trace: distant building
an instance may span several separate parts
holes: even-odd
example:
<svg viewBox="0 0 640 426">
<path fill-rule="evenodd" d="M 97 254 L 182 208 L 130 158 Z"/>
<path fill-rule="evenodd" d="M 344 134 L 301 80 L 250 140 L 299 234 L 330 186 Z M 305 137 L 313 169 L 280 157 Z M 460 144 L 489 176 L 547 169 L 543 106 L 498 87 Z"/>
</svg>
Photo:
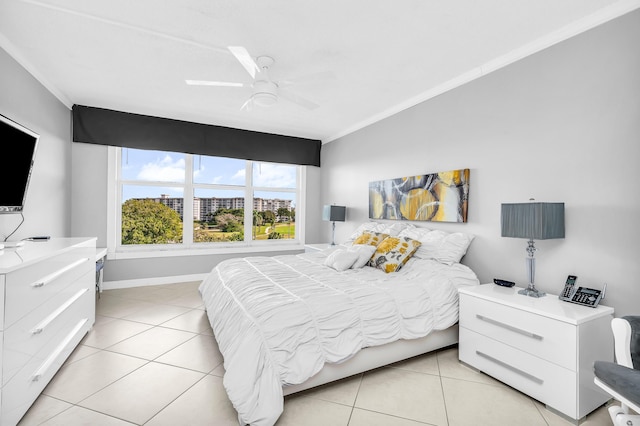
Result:
<svg viewBox="0 0 640 426">
<path fill-rule="evenodd" d="M 219 198 L 213 197 L 211 198 L 194 198 L 193 205 L 193 219 L 197 221 L 202 220 L 208 220 L 211 214 L 213 214 L 219 209 L 244 209 L 244 197 Z M 291 210 L 292 200 L 278 199 L 253 198 L 253 209 L 257 211 L 271 211 L 277 215 L 278 208 L 284 208 Z M 184 202 L 183 198 L 178 198 L 170 197 L 166 194 L 161 194 L 160 198 L 146 198 L 156 202 L 161 203 L 177 212 L 182 219 L 184 211 Z"/>
<path fill-rule="evenodd" d="M 151 199 L 154 201 L 163 204 L 177 212 L 182 219 L 183 216 L 184 206 L 184 202 L 183 198 L 172 198 L 165 194 L 161 194 L 160 198 Z"/>
</svg>

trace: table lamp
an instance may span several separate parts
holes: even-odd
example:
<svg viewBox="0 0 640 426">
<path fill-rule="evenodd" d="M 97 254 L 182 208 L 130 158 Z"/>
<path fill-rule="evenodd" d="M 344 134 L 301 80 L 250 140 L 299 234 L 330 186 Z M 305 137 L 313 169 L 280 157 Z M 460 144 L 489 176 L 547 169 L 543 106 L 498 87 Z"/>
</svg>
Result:
<svg viewBox="0 0 640 426">
<path fill-rule="evenodd" d="M 324 221 L 332 221 L 332 235 L 331 246 L 335 246 L 335 221 L 345 221 L 346 213 L 346 206 L 328 205 L 324 205 L 323 210 L 323 215 L 322 217 Z"/>
<path fill-rule="evenodd" d="M 528 240 L 526 264 L 529 283 L 527 289 L 522 289 L 517 293 L 534 297 L 543 297 L 545 293 L 536 289 L 534 284 L 535 270 L 535 261 L 534 254 L 536 250 L 534 240 L 557 239 L 565 237 L 564 217 L 564 203 L 530 202 L 525 203 L 501 204 L 501 237 L 524 238 Z"/>
</svg>

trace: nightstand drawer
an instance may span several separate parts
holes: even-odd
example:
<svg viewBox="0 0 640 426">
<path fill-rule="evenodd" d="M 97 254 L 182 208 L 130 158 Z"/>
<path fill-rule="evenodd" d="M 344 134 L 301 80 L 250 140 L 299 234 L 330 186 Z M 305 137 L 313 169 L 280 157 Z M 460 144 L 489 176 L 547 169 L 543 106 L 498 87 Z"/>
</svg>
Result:
<svg viewBox="0 0 640 426">
<path fill-rule="evenodd" d="M 496 340 L 510 346 L 518 348 L 522 351 L 543 359 L 573 371 L 577 370 L 577 362 L 575 351 L 577 343 L 576 328 L 570 324 L 497 303 L 473 297 L 465 294 L 460 294 L 460 326 Z"/>
<path fill-rule="evenodd" d="M 460 360 L 540 401 L 569 416 L 575 417 L 577 406 L 575 388 L 577 380 L 575 372 L 559 366 L 508 345 L 461 327 L 460 331 L 459 356 Z"/>
</svg>

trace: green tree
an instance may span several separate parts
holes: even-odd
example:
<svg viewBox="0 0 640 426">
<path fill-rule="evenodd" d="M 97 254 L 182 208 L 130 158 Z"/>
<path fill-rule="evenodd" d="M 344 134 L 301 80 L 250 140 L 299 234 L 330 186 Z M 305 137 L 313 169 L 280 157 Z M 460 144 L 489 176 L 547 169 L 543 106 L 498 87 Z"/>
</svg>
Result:
<svg viewBox="0 0 640 426">
<path fill-rule="evenodd" d="M 216 216 L 227 213 L 236 216 L 242 217 L 244 214 L 244 209 L 236 209 L 218 208 L 213 215 Z"/>
<path fill-rule="evenodd" d="M 264 218 L 262 214 L 259 213 L 262 213 L 256 210 L 253 210 L 253 237 L 255 240 L 257 233 L 258 228 L 264 223 Z"/>
<path fill-rule="evenodd" d="M 262 212 L 264 219 L 264 223 L 270 223 L 273 225 L 275 225 L 276 216 L 273 211 L 267 210 L 263 212 Z"/>
<path fill-rule="evenodd" d="M 216 215 L 215 219 L 217 224 L 221 231 L 226 232 L 238 232 L 243 229 L 242 224 L 242 218 L 239 217 L 231 213 L 224 213 Z"/>
<path fill-rule="evenodd" d="M 278 208 L 277 213 L 278 216 L 282 218 L 290 218 L 290 213 L 289 209 L 282 207 L 280 208 Z"/>
<path fill-rule="evenodd" d="M 182 241 L 182 222 L 177 212 L 161 203 L 146 199 L 131 199 L 124 202 L 122 206 L 122 244 L 157 244 L 178 243 Z"/>
</svg>

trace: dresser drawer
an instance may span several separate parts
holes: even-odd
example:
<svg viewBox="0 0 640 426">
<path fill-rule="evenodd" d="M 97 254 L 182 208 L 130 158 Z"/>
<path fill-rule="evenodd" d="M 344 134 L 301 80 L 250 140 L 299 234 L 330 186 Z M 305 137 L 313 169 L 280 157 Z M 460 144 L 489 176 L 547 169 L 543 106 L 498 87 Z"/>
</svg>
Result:
<svg viewBox="0 0 640 426">
<path fill-rule="evenodd" d="M 90 328 L 91 319 L 86 317 L 74 318 L 71 324 L 58 332 L 51 340 L 51 344 L 41 349 L 2 389 L 2 416 L 0 424 L 5 425 L 11 425 L 16 424 L 43 390 Z"/>
<path fill-rule="evenodd" d="M 93 318 L 94 313 L 94 294 L 91 286 L 93 274 L 88 274 L 74 282 L 12 325 L 4 333 L 4 358 L 2 368 L 2 385 L 6 383 L 37 354 L 52 350 L 59 342 L 54 339 L 61 331 L 72 328 L 74 320 L 78 318 Z"/>
<path fill-rule="evenodd" d="M 517 347 L 522 351 L 551 362 L 572 371 L 577 371 L 577 359 L 575 350 L 577 343 L 576 326 L 497 303 L 473 297 L 465 294 L 460 294 L 460 326 L 496 340 L 510 346 Z"/>
<path fill-rule="evenodd" d="M 94 258 L 95 248 L 90 248 L 79 247 L 43 260 L 35 265 L 12 272 L 7 275 L 5 285 L 5 317 L 4 328 L 7 329 L 14 323 L 82 276 L 95 270 L 95 263 Z"/>
<path fill-rule="evenodd" d="M 575 390 L 577 379 L 576 372 L 557 365 L 510 346 L 464 328 L 460 326 L 459 356 L 460 360 L 523 392 L 537 400 L 571 417 L 576 419 L 577 405 L 577 396 Z"/>
</svg>

